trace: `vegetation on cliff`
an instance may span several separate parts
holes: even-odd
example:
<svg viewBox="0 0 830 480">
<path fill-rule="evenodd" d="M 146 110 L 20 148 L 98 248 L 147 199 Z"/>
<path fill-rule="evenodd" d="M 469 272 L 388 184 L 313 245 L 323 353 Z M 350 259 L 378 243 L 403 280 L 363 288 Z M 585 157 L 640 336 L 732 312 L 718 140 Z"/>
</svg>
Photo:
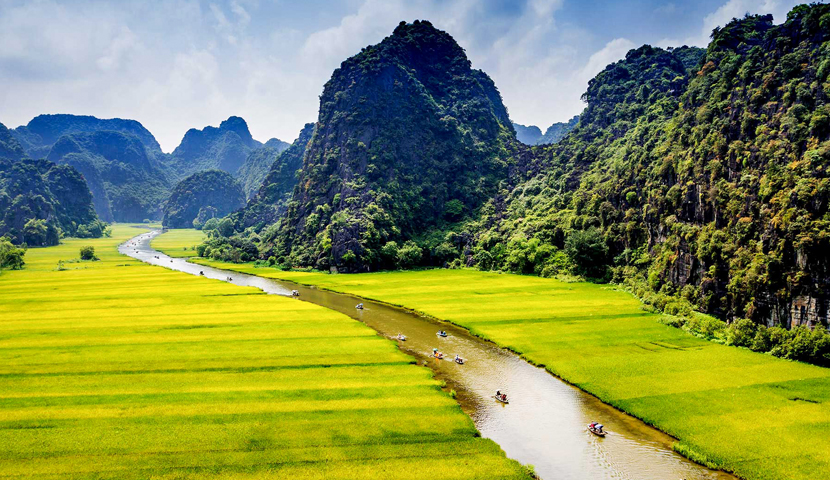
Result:
<svg viewBox="0 0 830 480">
<path fill-rule="evenodd" d="M 242 185 L 247 199 L 251 199 L 258 192 L 274 163 L 279 157 L 279 156 L 291 145 L 276 138 L 272 138 L 261 147 L 251 151 L 245 161 L 235 174 Z"/>
<path fill-rule="evenodd" d="M 652 303 L 676 313 L 692 307 L 730 320 L 745 317 L 764 324 L 827 326 L 830 280 L 827 160 L 830 156 L 828 38 L 830 5 L 797 6 L 782 25 L 774 26 L 771 16 L 747 16 L 716 30 L 704 56 L 688 48 L 668 52 L 640 48 L 593 79 L 585 98 L 589 104 L 577 128 L 558 147 L 537 151 L 544 170 L 490 206 L 477 231 L 472 260 L 482 267 L 545 274 L 574 271 L 625 282 L 650 294 Z M 590 259 L 591 273 L 572 256 L 562 255 L 569 237 L 586 233 L 603 238 L 603 246 Z M 657 59 L 679 58 L 686 66 L 695 66 L 688 75 L 672 67 L 653 79 L 643 78 Z"/>
<path fill-rule="evenodd" d="M 746 16 L 714 31 L 709 49 L 639 47 L 592 78 L 585 94 L 586 107 L 571 132 L 554 145 L 526 146 L 516 141 L 495 87 L 482 73 L 471 70 L 461 48 L 426 22 L 400 25 L 392 36 L 343 63 L 331 78 L 321 98 L 320 117 L 285 217 L 261 224 L 232 220 L 237 232 L 255 226 L 245 237 L 257 248 L 253 255 L 283 265 L 354 271 L 434 265 L 469 266 L 543 275 L 573 274 L 625 284 L 656 308 L 688 316 L 697 309 L 733 323 L 745 317 L 758 325 L 827 327 L 830 283 L 827 162 L 830 128 L 827 96 L 830 91 L 829 5 L 795 7 L 783 24 L 775 26 L 770 16 Z M 761 327 L 758 348 L 776 349 L 761 338 L 771 333 Z"/>
<path fill-rule="evenodd" d="M 435 29 L 429 22 L 417 21 L 411 24 L 401 23 L 390 37 L 343 62 L 323 89 L 316 131 L 308 146 L 300 178 L 278 233 L 263 237 L 263 254 L 290 258 L 292 262 L 327 269 L 332 266 L 354 271 L 386 265 L 381 249 L 389 242 L 401 241 L 468 216 L 497 191 L 498 182 L 507 176 L 511 156 L 508 149 L 515 136 L 506 111 L 493 81 L 482 72 L 472 69 L 463 49 L 446 33 Z"/>
<path fill-rule="evenodd" d="M 208 170 L 191 175 L 177 184 L 165 206 L 164 212 L 163 225 L 170 228 L 200 228 L 207 220 L 217 217 L 222 217 L 245 205 L 245 197 L 241 185 L 229 174 L 220 170 Z"/>
<path fill-rule="evenodd" d="M 21 145 L 19 143 L 13 136 L 8 128 L 0 122 L 0 159 L 19 160 L 27 156 Z"/>
<path fill-rule="evenodd" d="M 232 217 L 235 229 L 241 232 L 251 227 L 258 231 L 269 225 L 275 225 L 285 212 L 288 203 L 294 190 L 298 183 L 298 174 L 303 165 L 303 159 L 308 145 L 314 133 L 315 124 L 311 123 L 305 125 L 295 142 L 272 162 L 267 174 L 261 183 L 255 196 L 251 198 L 245 208 L 235 213 Z M 272 230 L 271 235 L 275 234 L 277 230 Z"/>
<path fill-rule="evenodd" d="M 170 186 L 162 165 L 139 138 L 132 134 L 108 130 L 86 133 L 73 133 L 62 135 L 50 149 L 47 159 L 58 163 L 71 165 L 83 174 L 94 197 L 96 210 L 101 218 L 107 221 L 140 222 L 149 218 L 160 218 L 163 202 L 167 198 Z"/>
<path fill-rule="evenodd" d="M 0 158 L 0 237 L 8 237 L 13 243 L 34 246 L 56 245 L 62 236 L 99 237 L 107 232 L 106 225 L 98 219 L 92 204 L 92 198 L 85 181 L 78 171 L 68 165 L 57 165 L 46 160 L 35 160 L 25 159 L 15 162 Z"/>
</svg>

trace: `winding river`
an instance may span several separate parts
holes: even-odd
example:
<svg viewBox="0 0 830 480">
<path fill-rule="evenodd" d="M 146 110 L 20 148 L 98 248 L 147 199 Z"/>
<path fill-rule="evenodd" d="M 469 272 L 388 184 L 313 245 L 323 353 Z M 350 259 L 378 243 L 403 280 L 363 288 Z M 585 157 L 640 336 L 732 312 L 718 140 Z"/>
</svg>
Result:
<svg viewBox="0 0 830 480">
<path fill-rule="evenodd" d="M 201 271 L 205 277 L 258 288 L 270 294 L 290 296 L 293 289 L 300 292 L 299 299 L 343 313 L 368 325 L 380 334 L 397 342 L 402 350 L 433 369 L 437 377 L 457 392 L 457 400 L 465 412 L 472 418 L 482 435 L 497 442 L 510 458 L 535 466 L 536 473 L 543 479 L 603 479 L 660 480 L 736 479 L 731 474 L 707 469 L 672 451 L 673 438 L 610 406 L 491 343 L 470 335 L 466 330 L 447 323 L 439 323 L 411 312 L 346 295 L 265 278 L 188 263 L 185 259 L 171 258 L 151 248 L 150 241 L 160 232 L 154 231 L 136 236 L 119 247 L 121 253 L 148 263 L 196 275 Z M 600 439 L 586 430 L 586 424 L 598 420 L 610 434 Z M 434 347 L 451 357 L 458 354 L 467 361 L 464 365 L 431 357 Z M 510 395 L 509 406 L 497 402 L 491 397 L 498 388 Z M 449 334 L 445 339 L 435 335 L 440 328 Z M 400 332 L 407 337 L 406 341 L 393 340 Z M 362 302 L 366 307 L 362 310 L 355 309 L 355 305 Z"/>
</svg>

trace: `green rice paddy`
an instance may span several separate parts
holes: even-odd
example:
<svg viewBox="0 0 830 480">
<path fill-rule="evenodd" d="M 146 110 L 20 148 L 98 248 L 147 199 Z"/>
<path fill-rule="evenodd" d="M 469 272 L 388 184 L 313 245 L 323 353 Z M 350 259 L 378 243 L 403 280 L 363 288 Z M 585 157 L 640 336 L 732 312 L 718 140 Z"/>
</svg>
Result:
<svg viewBox="0 0 830 480">
<path fill-rule="evenodd" d="M 634 297 L 606 286 L 583 283 L 565 283 L 551 279 L 463 270 L 436 270 L 343 275 L 279 271 L 274 269 L 199 260 L 200 263 L 318 286 L 410 308 L 469 328 L 472 332 L 521 353 L 526 358 L 605 401 L 648 422 L 678 438 L 677 450 L 693 459 L 731 471 L 746 479 L 830 479 L 830 370 L 712 343 L 659 323 L 656 315 L 645 312 Z"/>
<path fill-rule="evenodd" d="M 142 231 L 116 224 L 112 238 L 65 241 L 61 246 L 28 250 L 25 270 L 0 273 L 0 478 L 143 479 L 223 479 L 488 478 L 526 478 L 522 466 L 506 458 L 496 443 L 478 437 L 472 422 L 437 384 L 428 368 L 416 366 L 390 342 L 359 322 L 315 305 L 143 264 L 117 253 L 116 245 Z M 81 245 L 93 245 L 101 261 L 63 263 L 67 270 L 56 271 L 57 261 L 76 259 Z"/>
<path fill-rule="evenodd" d="M 162 235 L 156 237 L 151 241 L 151 246 L 169 256 L 177 258 L 189 257 L 193 257 L 197 255 L 195 247 L 203 241 L 205 237 L 202 231 L 193 229 L 170 229 Z"/>
</svg>

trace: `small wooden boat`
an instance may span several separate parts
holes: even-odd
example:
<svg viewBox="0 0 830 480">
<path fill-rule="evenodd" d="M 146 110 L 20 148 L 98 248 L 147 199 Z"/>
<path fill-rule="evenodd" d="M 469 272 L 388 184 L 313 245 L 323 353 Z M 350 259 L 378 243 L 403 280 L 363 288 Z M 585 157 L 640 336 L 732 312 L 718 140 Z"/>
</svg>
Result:
<svg viewBox="0 0 830 480">
<path fill-rule="evenodd" d="M 402 334 L 399 334 L 394 338 L 400 341 L 406 341 L 407 337 L 406 336 Z"/>
<path fill-rule="evenodd" d="M 199 275 L 204 276 L 204 274 L 202 270 L 201 272 L 200 270 Z"/>
<path fill-rule="evenodd" d="M 506 395 L 503 395 L 499 396 L 495 395 L 491 398 L 493 398 L 500 402 L 504 404 L 510 404 Z"/>
<path fill-rule="evenodd" d="M 443 331 L 436 332 L 438 333 L 436 335 L 440 337 L 446 337 L 448 336 L 447 332 Z"/>
<path fill-rule="evenodd" d="M 300 296 L 300 292 L 297 290 L 292 290 L 291 294 L 296 297 Z"/>
<path fill-rule="evenodd" d="M 355 308 L 360 310 L 364 309 L 364 305 L 362 303 L 358 303 L 360 304 L 357 304 Z"/>
<path fill-rule="evenodd" d="M 607 433 L 608 432 L 603 431 L 591 426 L 592 425 L 588 425 L 588 430 L 592 433 L 600 437 L 605 437 Z"/>
<path fill-rule="evenodd" d="M 466 362 L 465 361 L 463 358 L 459 357 L 455 357 L 454 359 L 455 363 L 462 365 Z"/>
</svg>

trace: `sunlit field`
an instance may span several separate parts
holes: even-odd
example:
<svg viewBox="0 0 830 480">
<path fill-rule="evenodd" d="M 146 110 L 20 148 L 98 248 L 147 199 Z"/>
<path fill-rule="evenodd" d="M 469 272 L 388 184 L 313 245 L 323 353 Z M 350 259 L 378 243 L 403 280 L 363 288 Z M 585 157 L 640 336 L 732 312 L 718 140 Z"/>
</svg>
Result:
<svg viewBox="0 0 830 480">
<path fill-rule="evenodd" d="M 116 244 L 142 231 L 118 224 L 111 239 L 67 240 L 60 246 L 27 251 L 25 270 L 0 273 L 0 478 L 146 479 L 263 478 L 316 479 L 395 478 L 413 479 L 526 478 L 520 465 L 507 459 L 495 443 L 478 437 L 472 423 L 449 396 L 440 390 L 429 369 L 411 364 L 409 358 L 369 328 L 345 316 L 308 303 L 147 265 L 117 253 Z M 93 245 L 101 261 L 74 262 L 82 245 Z M 60 259 L 67 270 L 55 270 Z"/>
<path fill-rule="evenodd" d="M 152 247 L 172 257 L 182 258 L 183 257 L 192 257 L 198 255 L 194 247 L 201 243 L 205 238 L 202 231 L 193 229 L 170 229 L 165 234 L 155 237 L 151 243 Z"/>
<path fill-rule="evenodd" d="M 645 312 L 635 298 L 606 286 L 583 283 L 565 283 L 550 279 L 464 270 L 440 270 L 342 275 L 280 271 L 270 268 L 209 262 L 201 259 L 197 261 L 264 276 L 286 279 L 400 305 L 467 327 L 473 332 L 512 349 L 577 386 L 679 438 L 677 450 L 701 462 L 731 470 L 748 479 L 826 479 L 830 470 L 830 369 L 782 360 L 742 349 L 711 343 L 659 323 L 656 315 Z"/>
</svg>

